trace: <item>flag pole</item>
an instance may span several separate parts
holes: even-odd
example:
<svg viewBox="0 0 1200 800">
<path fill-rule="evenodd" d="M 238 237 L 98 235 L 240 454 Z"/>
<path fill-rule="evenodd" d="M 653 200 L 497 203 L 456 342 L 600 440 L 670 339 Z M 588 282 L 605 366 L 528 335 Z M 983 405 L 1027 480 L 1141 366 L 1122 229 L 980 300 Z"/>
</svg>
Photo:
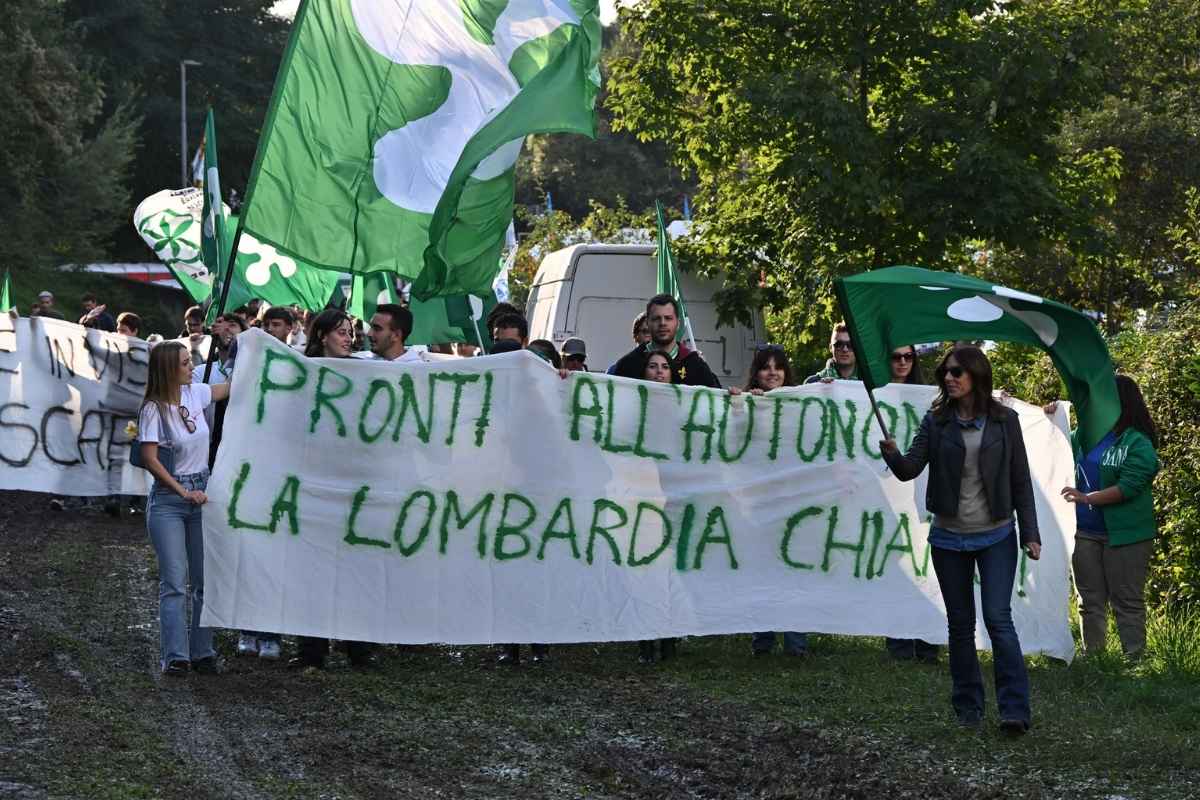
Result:
<svg viewBox="0 0 1200 800">
<path fill-rule="evenodd" d="M 864 382 L 869 399 L 877 421 L 882 432 L 884 440 L 892 438 L 885 424 L 879 407 L 872 389 L 868 383 Z"/>
<path fill-rule="evenodd" d="M 242 216 L 239 216 L 224 280 L 222 284 L 217 313 L 214 317 L 214 321 L 224 314 L 234 267 L 242 233 Z M 207 384 L 210 378 L 217 348 L 214 336 L 210 348 L 202 383 Z"/>
</svg>

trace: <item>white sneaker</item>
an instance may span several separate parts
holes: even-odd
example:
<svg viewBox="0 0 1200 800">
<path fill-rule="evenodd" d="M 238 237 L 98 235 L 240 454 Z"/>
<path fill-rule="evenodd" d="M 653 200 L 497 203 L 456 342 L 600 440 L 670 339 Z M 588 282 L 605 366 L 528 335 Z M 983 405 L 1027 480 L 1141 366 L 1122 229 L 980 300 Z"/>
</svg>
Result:
<svg viewBox="0 0 1200 800">
<path fill-rule="evenodd" d="M 281 656 L 281 649 L 279 641 L 275 640 L 260 640 L 258 643 L 259 647 L 258 652 L 259 657 L 263 659 L 274 660 L 279 660 Z"/>
<path fill-rule="evenodd" d="M 245 634 L 240 634 L 237 646 L 237 654 L 240 656 L 254 655 L 259 652 L 259 644 L 256 637 Z"/>
</svg>

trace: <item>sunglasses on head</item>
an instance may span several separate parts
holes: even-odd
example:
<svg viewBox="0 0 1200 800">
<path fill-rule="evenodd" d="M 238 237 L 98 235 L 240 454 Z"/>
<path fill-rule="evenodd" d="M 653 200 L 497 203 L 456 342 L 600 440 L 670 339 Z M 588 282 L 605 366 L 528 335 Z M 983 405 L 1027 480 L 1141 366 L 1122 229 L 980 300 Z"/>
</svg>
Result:
<svg viewBox="0 0 1200 800">
<path fill-rule="evenodd" d="M 190 413 L 186 406 L 180 405 L 179 410 L 180 416 L 188 433 L 193 435 L 197 429 L 196 423 L 190 419 Z"/>
<path fill-rule="evenodd" d="M 782 345 L 773 343 L 759 343 L 756 348 L 757 352 L 762 352 L 766 351 L 784 353 L 784 348 Z"/>
<path fill-rule="evenodd" d="M 900 361 L 911 362 L 914 360 L 914 354 L 911 352 L 907 352 L 903 353 L 891 353 L 891 361 L 902 362 Z"/>
<path fill-rule="evenodd" d="M 955 365 L 957 366 L 947 367 L 945 371 L 947 375 L 951 376 L 957 379 L 962 377 L 966 371 L 963 367 Z"/>
</svg>

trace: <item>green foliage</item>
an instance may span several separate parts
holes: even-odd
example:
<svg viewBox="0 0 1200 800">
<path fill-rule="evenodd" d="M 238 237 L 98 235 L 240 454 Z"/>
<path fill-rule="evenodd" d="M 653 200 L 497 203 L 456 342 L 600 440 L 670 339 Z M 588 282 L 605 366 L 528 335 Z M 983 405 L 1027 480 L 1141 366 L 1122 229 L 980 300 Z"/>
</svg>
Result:
<svg viewBox="0 0 1200 800">
<path fill-rule="evenodd" d="M 138 154 L 128 186 L 134 203 L 163 188 L 178 188 L 180 177 L 180 60 L 192 59 L 203 65 L 188 68 L 188 162 L 200 142 L 207 105 L 214 106 L 218 125 L 222 184 L 226 193 L 236 189 L 243 195 L 278 67 L 287 41 L 290 22 L 269 13 L 275 0 L 67 0 L 58 4 L 82 40 L 82 50 L 94 64 L 94 76 L 106 87 L 103 116 L 127 105 L 141 118 L 137 130 Z M 149 252 L 125 218 L 117 231 L 116 256 L 127 260 L 144 261 Z"/>
<path fill-rule="evenodd" d="M 725 271 L 731 278 L 724 309 L 764 306 L 789 310 L 802 338 L 820 337 L 832 318 L 827 301 L 833 277 L 900 262 L 950 268 L 964 264 L 969 246 L 978 239 L 1024 248 L 1081 229 L 1080 187 L 1094 187 L 1095 159 L 1064 159 L 1055 141 L 1065 114 L 1095 102 L 1101 87 L 1112 19 L 1106 4 L 1087 2 L 994 4 L 983 2 L 882 2 L 783 0 L 767 15 L 758 0 L 646 0 L 622 12 L 622 23 L 641 49 L 640 56 L 614 62 L 610 101 L 616 128 L 669 144 L 676 161 L 699 177 L 698 219 L 704 234 L 693 250 L 694 261 L 705 275 Z"/>
<path fill-rule="evenodd" d="M 1195 603 L 1200 600 L 1200 465 L 1200 353 L 1196 345 L 1200 340 L 1200 304 L 1192 303 L 1150 317 L 1161 321 L 1159 328 L 1129 329 L 1109 340 L 1110 350 L 1118 370 L 1137 380 L 1160 434 L 1158 452 L 1162 466 L 1153 486 L 1160 535 L 1148 583 L 1148 595 L 1157 603 Z M 997 386 L 1028 402 L 1041 403 L 1066 396 L 1048 356 L 1031 348 L 1001 344 L 991 355 Z"/>
<path fill-rule="evenodd" d="M 611 65 L 615 58 L 636 57 L 636 45 L 616 23 L 604 28 L 600 68 L 603 80 L 601 93 L 597 100 L 597 136 L 595 140 L 580 136 L 556 135 L 535 135 L 527 138 L 525 151 L 517 164 L 517 203 L 528 206 L 542 205 L 547 192 L 551 193 L 554 207 L 581 219 L 588 214 L 593 203 L 613 208 L 623 203 L 638 213 L 653 209 L 656 198 L 675 206 L 682 203 L 681 196 L 694 194 L 695 183 L 685 180 L 671 164 L 664 144 L 639 142 L 631 133 L 613 131 L 611 114 L 606 105 Z"/>
<path fill-rule="evenodd" d="M 61 4 L 47 0 L 15 0 L 0 16 L 0 107 L 6 114 L 0 129 L 0 262 L 17 270 L 89 258 L 101 250 L 114 227 L 128 215 L 127 168 L 133 156 L 135 118 L 123 104 L 102 115 L 104 92 L 89 70 L 88 59 L 79 57 L 79 41 L 64 20 Z"/>
<path fill-rule="evenodd" d="M 611 243 L 654 242 L 653 233 L 655 222 L 653 209 L 638 213 L 630 210 L 621 197 L 613 208 L 593 200 L 588 203 L 589 211 L 579 222 L 567 211 L 556 209 L 549 213 L 534 213 L 517 206 L 518 221 L 522 228 L 528 228 L 528 233 L 522 236 L 516 260 L 509 276 L 509 287 L 513 303 L 520 307 L 524 306 L 541 260 L 550 253 L 573 244 L 596 242 Z"/>
</svg>

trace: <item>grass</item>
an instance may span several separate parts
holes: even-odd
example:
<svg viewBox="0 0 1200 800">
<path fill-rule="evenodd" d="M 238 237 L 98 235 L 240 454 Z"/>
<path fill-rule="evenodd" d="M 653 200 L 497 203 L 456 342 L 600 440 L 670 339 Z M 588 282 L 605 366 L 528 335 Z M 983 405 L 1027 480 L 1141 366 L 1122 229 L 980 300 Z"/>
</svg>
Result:
<svg viewBox="0 0 1200 800">
<path fill-rule="evenodd" d="M 1149 797 L 1196 797 L 1200 792 L 1200 618 L 1195 611 L 1151 611 L 1146 656 L 1137 663 L 1127 662 L 1117 650 L 1076 660 L 1070 665 L 1042 656 L 1028 658 L 1035 729 L 1024 739 L 1007 740 L 997 731 L 989 654 L 980 654 L 989 690 L 989 723 L 976 734 L 956 725 L 949 704 L 950 683 L 944 653 L 937 667 L 890 660 L 880 638 L 813 636 L 812 655 L 800 661 L 780 655 L 752 660 L 746 637 L 717 637 L 691 641 L 693 657 L 671 669 L 672 676 L 713 698 L 747 704 L 760 710 L 766 719 L 780 714 L 819 727 L 883 738 L 967 772 L 1008 771 L 1014 776 L 1035 775 L 1049 786 L 1068 787 L 1099 780 L 1111 788 Z M 1109 640 L 1117 648 L 1115 628 Z"/>
<path fill-rule="evenodd" d="M 409 796 L 436 786 L 441 796 L 665 796 L 684 787 L 696 796 L 789 796 L 777 780 L 809 770 L 829 787 L 842 786 L 820 760 L 822 749 L 860 755 L 862 771 L 924 780 L 941 779 L 968 786 L 970 797 L 1071 797 L 1190 798 L 1200 796 L 1200 610 L 1184 608 L 1151 611 L 1145 657 L 1133 664 L 1121 657 L 1114 629 L 1109 651 L 1066 664 L 1044 657 L 1029 658 L 1035 728 L 1027 737 L 1009 741 L 997 732 L 993 699 L 989 724 L 976 732 L 959 728 L 950 710 L 946 655 L 937 666 L 893 661 L 878 638 L 813 635 L 809 658 L 751 657 L 748 635 L 685 639 L 679 660 L 650 668 L 637 666 L 632 643 L 554 647 L 552 666 L 498 669 L 490 648 L 421 647 L 384 650 L 380 671 L 364 674 L 347 671 L 338 655 L 330 672 L 307 676 L 253 660 L 231 658 L 236 635 L 223 630 L 216 639 L 231 668 L 225 676 L 170 685 L 154 678 L 153 558 L 143 541 L 98 536 L 54 539 L 26 550 L 17 574 L 29 577 L 19 601 L 45 609 L 10 653 L 46 702 L 48 750 L 31 754 L 14 776 L 47 787 L 54 797 L 232 796 L 244 785 L 267 797 L 338 797 Z M 199 749 L 181 732 L 193 712 L 208 722 Z M 990 684 L 991 658 L 983 653 L 983 669 Z"/>
</svg>

